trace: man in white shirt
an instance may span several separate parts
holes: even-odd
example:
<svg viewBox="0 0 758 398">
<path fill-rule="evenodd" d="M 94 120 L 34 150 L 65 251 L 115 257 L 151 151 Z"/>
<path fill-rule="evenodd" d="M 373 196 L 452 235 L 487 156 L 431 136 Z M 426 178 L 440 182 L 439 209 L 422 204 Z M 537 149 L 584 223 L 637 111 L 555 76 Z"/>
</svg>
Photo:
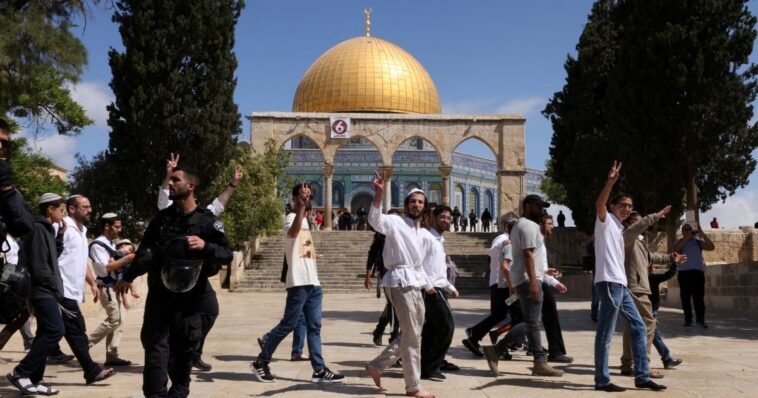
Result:
<svg viewBox="0 0 758 398">
<path fill-rule="evenodd" d="M 122 338 L 126 311 L 121 309 L 121 298 L 115 293 L 113 289 L 118 278 L 118 273 L 123 272 L 125 266 L 134 259 L 135 254 L 131 253 L 117 259 L 115 240 L 119 237 L 122 226 L 122 222 L 116 213 L 106 213 L 100 218 L 99 223 L 101 230 L 101 235 L 90 244 L 89 253 L 97 279 L 97 284 L 101 297 L 101 304 L 106 313 L 106 317 L 90 336 L 90 346 L 94 346 L 105 338 L 106 344 L 106 358 L 105 365 L 110 366 L 129 366 L 132 362 L 119 357 L 118 348 Z"/>
<path fill-rule="evenodd" d="M 610 169 L 606 183 L 596 199 L 596 209 L 597 215 L 594 227 L 596 268 L 594 284 L 600 298 L 600 305 L 595 342 L 595 389 L 608 392 L 623 392 L 624 388 L 611 383 L 608 368 L 608 358 L 611 341 L 616 325 L 619 312 L 626 319 L 631 331 L 634 366 L 635 387 L 658 391 L 667 388 L 654 382 L 650 378 L 649 362 L 646 350 L 646 328 L 628 289 L 625 268 L 625 252 L 622 222 L 628 218 L 633 209 L 632 199 L 629 195 L 619 194 L 611 201 L 610 212 L 606 206 L 612 190 L 619 177 L 622 163 L 614 161 L 614 165 Z"/>
<path fill-rule="evenodd" d="M 95 279 L 87 265 L 88 255 L 88 250 L 85 224 L 89 222 L 92 209 L 89 201 L 86 197 L 79 195 L 74 195 L 68 198 L 66 205 L 68 216 L 64 219 L 63 236 L 63 252 L 57 257 L 63 285 L 63 301 L 60 305 L 63 309 L 63 321 L 65 328 L 65 338 L 72 350 L 84 372 L 84 376 L 87 384 L 91 384 L 108 378 L 114 374 L 113 368 L 104 369 L 92 360 L 89 350 L 89 345 L 84 318 L 79 307 L 79 303 L 83 303 L 85 296 L 83 288 L 86 283 L 91 289 L 95 303 L 101 298 Z M 54 228 L 59 229 L 57 223 Z"/>
<path fill-rule="evenodd" d="M 386 272 L 382 280 L 386 295 L 394 307 L 399 321 L 401 332 L 400 338 L 393 340 L 382 353 L 364 366 L 380 390 L 385 391 L 381 381 L 381 373 L 401 356 L 407 395 L 422 398 L 434 398 L 433 394 L 421 388 L 420 381 L 420 356 L 421 334 L 425 316 L 425 309 L 422 291 L 432 295 L 437 293 L 423 268 L 423 260 L 427 253 L 427 248 L 434 240 L 430 232 L 421 227 L 420 223 L 427 203 L 427 196 L 419 189 L 414 189 L 409 192 L 404 201 L 405 214 L 401 217 L 382 214 L 382 195 L 384 191 L 385 176 L 376 171 L 373 183 L 375 194 L 368 218 L 369 223 L 376 231 L 386 236 L 383 255 Z"/>
<path fill-rule="evenodd" d="M 429 248 L 423 262 L 423 267 L 435 290 L 434 294 L 424 294 L 425 318 L 421 336 L 421 379 L 446 379 L 440 371 L 446 353 L 451 344 L 455 327 L 451 309 L 447 300 L 448 294 L 454 298 L 459 298 L 459 293 L 452 283 L 447 279 L 447 266 L 443 234 L 450 229 L 450 225 L 452 221 L 452 211 L 447 205 L 438 205 L 432 214 L 431 220 L 433 227 L 429 230 L 434 239 L 430 243 Z"/>
<path fill-rule="evenodd" d="M 308 226 L 306 208 L 310 206 L 311 192 L 306 183 L 296 184 L 292 191 L 292 201 L 296 210 L 286 216 L 283 231 L 286 238 L 285 256 L 288 264 L 286 280 L 287 296 L 283 318 L 266 336 L 260 355 L 251 363 L 250 368 L 257 380 L 263 382 L 271 382 L 275 380 L 270 371 L 269 364 L 274 353 L 280 342 L 296 328 L 300 316 L 304 313 L 307 330 L 307 340 L 311 363 L 313 370 L 311 381 L 315 383 L 340 383 L 344 381 L 344 376 L 333 372 L 326 366 L 322 355 L 320 334 L 321 328 L 322 302 L 323 295 L 317 273 L 316 260 L 317 255 L 312 236 Z"/>
<path fill-rule="evenodd" d="M 484 355 L 479 343 L 486 334 L 495 326 L 506 318 L 509 308 L 505 301 L 509 296 L 509 291 L 507 286 L 500 286 L 498 282 L 501 272 L 502 263 L 501 258 L 504 245 L 510 245 L 508 232 L 504 232 L 494 238 L 488 251 L 490 262 L 489 284 L 490 288 L 490 314 L 472 327 L 465 329 L 467 337 L 461 343 L 474 355 L 480 357 Z M 518 219 L 515 213 L 511 212 L 503 216 L 500 220 L 502 231 L 506 231 L 506 225 L 510 222 Z"/>
</svg>

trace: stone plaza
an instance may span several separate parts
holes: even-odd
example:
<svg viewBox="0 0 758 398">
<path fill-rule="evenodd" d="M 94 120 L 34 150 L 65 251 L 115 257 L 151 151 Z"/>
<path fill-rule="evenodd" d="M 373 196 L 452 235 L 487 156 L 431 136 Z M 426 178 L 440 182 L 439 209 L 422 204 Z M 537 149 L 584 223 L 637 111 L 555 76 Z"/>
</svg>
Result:
<svg viewBox="0 0 758 398">
<path fill-rule="evenodd" d="M 277 379 L 275 383 L 258 383 L 247 368 L 259 351 L 256 339 L 276 324 L 283 313 L 285 293 L 231 293 L 219 290 L 221 314 L 205 345 L 205 359 L 214 366 L 211 372 L 193 371 L 191 390 L 194 397 L 233 397 L 264 396 L 287 397 L 363 397 L 383 396 L 363 372 L 363 365 L 383 349 L 372 344 L 370 334 L 384 304 L 384 298 L 377 299 L 373 292 L 324 295 L 322 336 L 324 356 L 328 366 L 347 375 L 345 385 L 318 385 L 310 382 L 311 369 L 310 362 L 289 362 L 291 338 L 285 339 L 279 347 L 271 364 L 272 372 Z M 612 381 L 630 389 L 618 396 L 638 397 L 659 395 L 669 397 L 758 397 L 758 321 L 754 314 L 719 311 L 709 314 L 709 330 L 682 327 L 680 309 L 662 308 L 660 320 L 665 339 L 674 356 L 684 359 L 684 363 L 673 370 L 662 370 L 666 377 L 660 381 L 669 388 L 663 393 L 634 390 L 632 378 L 618 375 L 619 357 L 621 353 L 621 320 L 613 340 L 610 360 Z M 522 351 L 515 352 L 513 361 L 501 362 L 499 378 L 492 377 L 484 360 L 473 356 L 459 343 L 465 336 L 464 329 L 479 321 L 488 311 L 489 299 L 483 295 L 469 296 L 450 301 L 455 315 L 456 333 L 447 359 L 463 368 L 459 372 L 448 373 L 445 381 L 424 381 L 423 385 L 440 397 L 494 397 L 499 396 L 538 397 L 560 396 L 565 398 L 605 395 L 593 390 L 593 357 L 594 325 L 589 318 L 589 301 L 564 297 L 558 304 L 568 354 L 575 357 L 574 364 L 558 366 L 566 371 L 563 378 L 543 378 L 530 376 L 531 359 Z M 135 361 L 135 366 L 119 369 L 117 375 L 99 385 L 86 386 L 76 359 L 67 365 L 48 365 L 45 378 L 61 391 L 60 397 L 110 398 L 141 397 L 143 351 L 138 337 L 142 319 L 141 299 L 129 313 L 122 347 L 123 357 Z M 23 356 L 21 338 L 16 334 L 0 354 L 7 372 Z M 383 377 L 388 396 L 403 396 L 404 390 L 401 369 L 389 369 Z M 99 306 L 89 305 L 85 311 L 87 324 L 91 328 L 105 316 Z M 0 397 L 16 397 L 19 393 L 4 378 L 0 385 Z M 104 359 L 104 348 L 102 344 L 91 349 L 96 362 Z M 654 352 L 651 362 L 653 368 L 662 369 L 659 357 Z M 63 352 L 70 352 L 68 346 L 62 341 Z"/>
</svg>

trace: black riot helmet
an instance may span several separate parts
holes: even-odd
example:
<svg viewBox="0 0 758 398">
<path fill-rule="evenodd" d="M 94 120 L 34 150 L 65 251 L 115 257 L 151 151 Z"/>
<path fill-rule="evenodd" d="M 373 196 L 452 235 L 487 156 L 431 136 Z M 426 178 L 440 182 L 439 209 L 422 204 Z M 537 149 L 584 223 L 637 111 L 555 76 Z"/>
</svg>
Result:
<svg viewBox="0 0 758 398">
<path fill-rule="evenodd" d="M 163 265 L 161 269 L 161 278 L 164 285 L 168 290 L 177 293 L 184 293 L 190 291 L 196 284 L 201 273 L 204 260 L 197 251 L 189 251 L 185 237 L 178 236 L 167 241 L 162 249 L 163 253 Z"/>
</svg>

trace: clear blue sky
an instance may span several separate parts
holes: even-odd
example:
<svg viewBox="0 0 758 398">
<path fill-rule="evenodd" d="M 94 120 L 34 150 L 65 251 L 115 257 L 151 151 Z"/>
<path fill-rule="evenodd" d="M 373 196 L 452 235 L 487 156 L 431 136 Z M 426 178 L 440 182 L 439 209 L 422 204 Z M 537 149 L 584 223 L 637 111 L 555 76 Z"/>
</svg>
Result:
<svg viewBox="0 0 758 398">
<path fill-rule="evenodd" d="M 295 89 L 305 71 L 318 56 L 341 41 L 364 34 L 364 6 L 372 7 L 372 35 L 394 42 L 416 57 L 430 74 L 438 89 L 444 113 L 519 113 L 526 117 L 526 161 L 528 167 L 543 169 L 552 133 L 550 125 L 540 113 L 548 99 L 563 86 L 565 77 L 563 66 L 567 54 L 573 52 L 593 2 L 589 0 L 485 1 L 419 0 L 412 1 L 386 0 L 380 2 L 337 0 L 301 1 L 248 0 L 236 29 L 236 53 L 238 60 L 236 100 L 242 115 L 257 111 L 290 111 Z M 64 168 L 73 168 L 75 153 L 89 157 L 107 147 L 108 134 L 106 106 L 113 96 L 108 84 L 111 78 L 107 55 L 109 48 L 122 49 L 118 26 L 111 22 L 112 11 L 101 5 L 92 11 L 92 17 L 74 30 L 88 48 L 89 62 L 74 95 L 97 123 L 77 138 L 38 137 L 37 148 L 50 156 Z M 751 185 L 710 212 L 721 220 L 722 226 L 752 225 L 758 218 L 758 182 L 752 181 Z M 465 150 L 487 156 L 482 145 L 471 145 Z M 247 138 L 249 125 L 243 118 L 243 138 Z M 758 3 L 750 2 L 750 8 L 758 14 Z M 751 180 L 758 180 L 758 173 L 754 173 Z"/>
</svg>

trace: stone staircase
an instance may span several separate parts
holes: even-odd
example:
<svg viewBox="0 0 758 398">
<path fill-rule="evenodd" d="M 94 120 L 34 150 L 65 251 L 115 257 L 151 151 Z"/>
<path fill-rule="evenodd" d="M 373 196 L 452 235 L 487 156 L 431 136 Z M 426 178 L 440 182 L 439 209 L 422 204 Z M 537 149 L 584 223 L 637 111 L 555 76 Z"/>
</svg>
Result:
<svg viewBox="0 0 758 398">
<path fill-rule="evenodd" d="M 317 251 L 321 256 L 317 259 L 319 277 L 324 291 L 332 293 L 345 293 L 365 291 L 363 284 L 367 255 L 373 236 L 373 232 L 361 231 L 321 231 L 313 233 L 314 244 Z M 488 286 L 489 258 L 487 251 L 491 241 L 497 234 L 493 233 L 447 233 L 445 248 L 457 265 L 460 275 L 455 284 L 462 292 L 475 293 L 487 293 Z M 246 270 L 233 292 L 279 292 L 284 290 L 285 286 L 280 280 L 281 271 L 284 254 L 284 237 L 280 235 L 266 238 L 261 243 L 259 249 L 252 257 L 251 269 Z"/>
</svg>

